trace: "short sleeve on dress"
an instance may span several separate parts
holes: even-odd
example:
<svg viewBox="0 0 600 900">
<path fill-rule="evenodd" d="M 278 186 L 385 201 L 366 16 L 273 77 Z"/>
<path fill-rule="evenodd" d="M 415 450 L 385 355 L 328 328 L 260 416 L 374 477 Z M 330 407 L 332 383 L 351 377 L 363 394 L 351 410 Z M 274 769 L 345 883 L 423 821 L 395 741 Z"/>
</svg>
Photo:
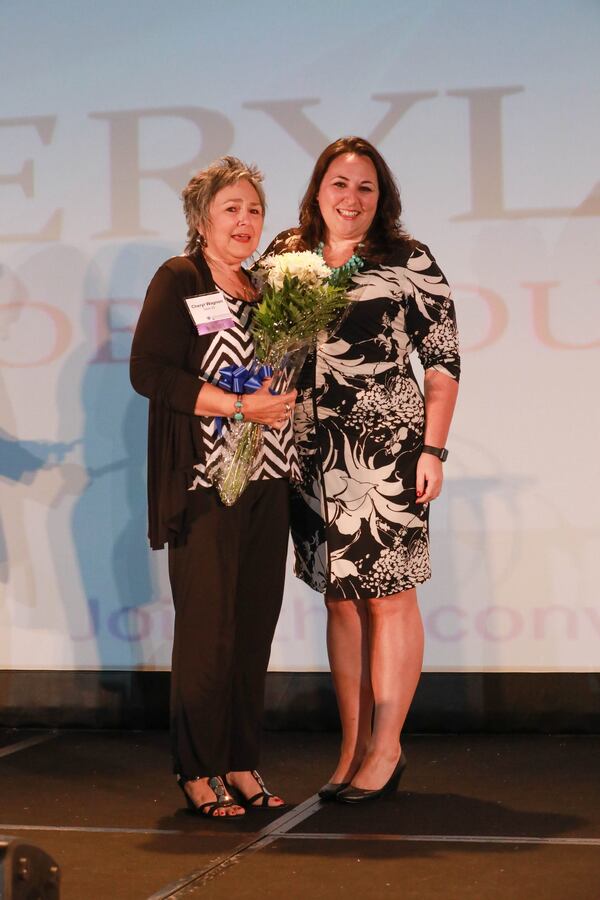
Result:
<svg viewBox="0 0 600 900">
<path fill-rule="evenodd" d="M 406 264 L 405 274 L 412 286 L 412 290 L 406 299 L 406 315 L 405 324 L 407 333 L 416 350 L 424 369 L 434 369 L 458 381 L 460 376 L 460 360 L 456 316 L 449 285 L 428 248 L 424 245 L 418 243 Z"/>
</svg>

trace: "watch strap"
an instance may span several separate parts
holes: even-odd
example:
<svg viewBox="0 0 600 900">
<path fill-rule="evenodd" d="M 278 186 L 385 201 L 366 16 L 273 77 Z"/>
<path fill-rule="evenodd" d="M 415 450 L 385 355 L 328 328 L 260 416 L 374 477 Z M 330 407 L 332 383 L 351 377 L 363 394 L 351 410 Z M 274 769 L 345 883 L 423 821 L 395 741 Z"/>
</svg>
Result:
<svg viewBox="0 0 600 900">
<path fill-rule="evenodd" d="M 443 462 L 447 459 L 448 455 L 448 450 L 445 448 L 440 448 L 434 447 L 430 445 L 423 445 L 422 452 L 428 453 L 437 457 Z"/>
</svg>

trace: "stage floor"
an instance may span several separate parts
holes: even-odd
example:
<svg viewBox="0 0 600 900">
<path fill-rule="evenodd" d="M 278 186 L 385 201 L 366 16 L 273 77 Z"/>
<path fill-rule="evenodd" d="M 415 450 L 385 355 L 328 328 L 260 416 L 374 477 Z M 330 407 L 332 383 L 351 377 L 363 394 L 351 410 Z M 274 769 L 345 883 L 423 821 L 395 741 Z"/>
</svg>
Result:
<svg viewBox="0 0 600 900">
<path fill-rule="evenodd" d="M 167 735 L 163 732 L 62 732 L 0 731 L 0 832 L 40 846 L 55 857 L 62 870 L 61 900 L 143 900 L 165 898 L 324 900 L 335 898 L 434 900 L 600 900 L 600 736 L 442 735 L 408 736 L 404 745 L 409 764 L 396 796 L 360 808 L 319 801 L 315 791 L 329 776 L 339 739 L 331 733 L 266 732 L 261 770 L 269 786 L 293 804 L 283 812 L 249 811 L 244 818 L 227 823 L 202 819 L 184 811 L 170 771 Z"/>
</svg>

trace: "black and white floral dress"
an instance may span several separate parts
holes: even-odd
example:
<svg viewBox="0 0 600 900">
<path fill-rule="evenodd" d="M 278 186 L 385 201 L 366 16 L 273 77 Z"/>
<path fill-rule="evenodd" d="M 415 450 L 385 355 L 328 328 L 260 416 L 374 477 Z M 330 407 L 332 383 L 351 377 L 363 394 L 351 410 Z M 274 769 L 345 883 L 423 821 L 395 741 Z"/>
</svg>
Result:
<svg viewBox="0 0 600 900">
<path fill-rule="evenodd" d="M 425 369 L 432 368 L 458 381 L 460 370 L 455 313 L 449 287 L 427 246 L 415 242 L 399 246 L 384 263 L 368 263 L 353 278 L 353 296 L 357 301 L 334 336 L 320 345 L 305 366 L 293 423 L 302 476 L 292 492 L 292 533 L 295 545 L 295 574 L 313 588 L 331 597 L 366 598 L 385 596 L 410 588 L 430 578 L 427 505 L 416 504 L 416 469 L 424 435 L 424 401 L 408 357 L 415 348 Z M 270 252 L 289 250 L 287 231 L 273 242 Z"/>
</svg>

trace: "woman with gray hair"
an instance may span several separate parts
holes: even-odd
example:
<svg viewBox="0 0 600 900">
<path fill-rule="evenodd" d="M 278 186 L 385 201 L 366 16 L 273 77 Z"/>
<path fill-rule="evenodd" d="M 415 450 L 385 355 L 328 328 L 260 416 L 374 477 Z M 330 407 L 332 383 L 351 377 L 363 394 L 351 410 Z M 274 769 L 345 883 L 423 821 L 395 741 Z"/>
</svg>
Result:
<svg viewBox="0 0 600 900">
<path fill-rule="evenodd" d="M 194 175 L 182 193 L 189 237 L 184 255 L 166 261 L 151 280 L 134 336 L 131 357 L 131 380 L 135 390 L 150 400 L 148 463 L 149 539 L 153 550 L 168 545 L 169 573 L 175 609 L 175 623 L 171 685 L 171 733 L 174 770 L 189 807 L 200 815 L 230 818 L 244 814 L 245 807 L 276 807 L 284 802 L 268 792 L 257 770 L 266 671 L 283 592 L 288 534 L 288 483 L 296 464 L 290 420 L 296 391 L 276 396 L 269 391 L 269 378 L 253 393 L 235 394 L 219 386 L 223 367 L 251 365 L 254 354 L 249 324 L 258 292 L 242 263 L 258 248 L 266 203 L 258 169 L 226 156 Z M 258 422 L 266 426 L 260 461 L 244 494 L 231 508 L 222 504 L 210 479 L 210 470 L 219 453 L 217 424 L 229 420 Z"/>
</svg>

